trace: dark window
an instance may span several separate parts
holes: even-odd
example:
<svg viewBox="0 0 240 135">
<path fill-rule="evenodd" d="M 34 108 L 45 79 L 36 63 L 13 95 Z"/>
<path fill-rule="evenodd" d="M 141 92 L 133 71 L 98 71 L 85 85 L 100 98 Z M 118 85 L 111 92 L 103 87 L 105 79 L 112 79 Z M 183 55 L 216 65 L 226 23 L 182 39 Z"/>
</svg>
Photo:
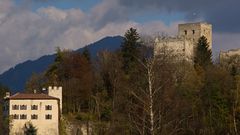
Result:
<svg viewBox="0 0 240 135">
<path fill-rule="evenodd" d="M 34 114 L 32 116 L 31 114 L 31 119 L 38 119 L 38 115 Z"/>
<path fill-rule="evenodd" d="M 13 119 L 19 119 L 19 115 L 15 114 L 13 115 Z"/>
<path fill-rule="evenodd" d="M 195 34 L 195 30 L 192 30 L 192 33 Z"/>
<path fill-rule="evenodd" d="M 12 108 L 12 110 L 19 110 L 19 105 L 13 105 Z"/>
<path fill-rule="evenodd" d="M 50 105 L 46 105 L 45 108 L 45 110 L 52 110 L 52 106 Z"/>
<path fill-rule="evenodd" d="M 45 119 L 49 119 L 48 120 L 52 119 L 52 115 L 48 114 L 46 116 L 45 114 Z"/>
<path fill-rule="evenodd" d="M 27 110 L 27 106 L 25 105 L 20 105 L 20 110 Z"/>
<path fill-rule="evenodd" d="M 20 114 L 20 119 L 27 119 L 27 115 L 23 114 L 21 116 Z"/>
<path fill-rule="evenodd" d="M 31 110 L 38 110 L 38 106 L 36 105 L 32 105 L 31 108 Z"/>
<path fill-rule="evenodd" d="M 187 30 L 184 31 L 185 35 L 187 35 Z"/>
</svg>

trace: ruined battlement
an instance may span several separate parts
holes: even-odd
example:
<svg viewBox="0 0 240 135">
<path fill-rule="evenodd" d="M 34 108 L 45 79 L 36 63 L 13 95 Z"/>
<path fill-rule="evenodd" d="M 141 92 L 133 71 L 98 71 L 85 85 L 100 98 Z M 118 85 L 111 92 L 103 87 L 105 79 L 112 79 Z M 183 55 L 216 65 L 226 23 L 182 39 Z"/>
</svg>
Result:
<svg viewBox="0 0 240 135">
<path fill-rule="evenodd" d="M 191 60 L 194 58 L 195 53 L 198 41 L 201 36 L 205 36 L 208 40 L 210 50 L 212 47 L 212 25 L 205 22 L 199 22 L 195 23 L 191 23 L 179 24 L 178 27 L 178 35 L 174 37 L 160 37 L 155 40 L 154 55 L 157 55 L 162 51 L 160 50 L 166 48 L 175 54 L 178 55 L 178 54 L 185 57 L 186 59 Z"/>
</svg>

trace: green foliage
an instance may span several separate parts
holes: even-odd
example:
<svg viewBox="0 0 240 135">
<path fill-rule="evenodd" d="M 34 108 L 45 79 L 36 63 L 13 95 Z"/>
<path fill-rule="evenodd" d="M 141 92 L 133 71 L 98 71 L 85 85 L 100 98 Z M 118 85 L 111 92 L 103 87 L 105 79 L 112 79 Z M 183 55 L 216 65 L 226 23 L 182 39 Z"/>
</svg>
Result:
<svg viewBox="0 0 240 135">
<path fill-rule="evenodd" d="M 36 127 L 34 127 L 32 123 L 28 122 L 30 123 L 26 123 L 24 126 L 24 135 L 37 135 L 37 131 Z"/>
<path fill-rule="evenodd" d="M 111 108 L 107 108 L 105 107 L 101 113 L 101 116 L 100 117 L 102 121 L 110 121 L 111 119 L 111 115 L 112 111 Z"/>
<path fill-rule="evenodd" d="M 89 113 L 88 113 L 80 112 L 82 113 L 78 113 L 75 117 L 75 119 L 82 121 L 93 121 L 95 119 L 93 115 Z"/>
<path fill-rule="evenodd" d="M 204 68 L 212 64 L 212 53 L 210 47 L 209 49 L 209 44 L 206 37 L 204 36 L 203 36 L 199 38 L 197 46 L 195 58 L 194 59 L 195 65 L 198 65 Z"/>
<path fill-rule="evenodd" d="M 67 126 L 67 122 L 62 115 L 62 118 L 60 120 L 60 127 L 59 131 L 60 129 L 59 134 L 62 135 L 67 135 L 67 130 L 66 132 Z"/>
<path fill-rule="evenodd" d="M 231 82 L 232 80 L 230 74 L 225 70 L 221 68 L 215 67 L 209 67 L 206 72 L 206 75 L 203 89 L 201 91 L 201 97 L 203 109 L 203 118 L 205 118 L 204 123 L 208 128 L 213 130 L 215 134 L 224 134 L 227 129 L 227 123 L 229 120 L 229 115 L 231 111 L 231 105 L 229 101 L 231 101 L 229 99 L 231 95 L 230 91 L 231 87 Z"/>
</svg>

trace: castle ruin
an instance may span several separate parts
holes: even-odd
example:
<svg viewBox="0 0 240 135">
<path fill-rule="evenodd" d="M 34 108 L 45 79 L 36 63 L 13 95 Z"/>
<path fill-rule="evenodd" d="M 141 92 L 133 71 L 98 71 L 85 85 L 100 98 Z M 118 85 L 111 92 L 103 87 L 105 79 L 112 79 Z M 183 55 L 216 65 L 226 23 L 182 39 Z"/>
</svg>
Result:
<svg viewBox="0 0 240 135">
<path fill-rule="evenodd" d="M 212 49 L 212 25 L 205 22 L 198 22 L 196 23 L 191 23 L 179 24 L 178 27 L 178 35 L 174 37 L 162 37 L 158 38 L 155 40 L 154 53 L 155 56 L 159 54 L 160 54 L 162 49 L 167 49 L 171 51 L 175 54 L 178 55 L 183 56 L 184 59 L 191 61 L 193 60 L 197 45 L 198 41 L 198 40 L 201 36 L 205 36 L 208 40 L 209 44 L 209 49 Z"/>
</svg>

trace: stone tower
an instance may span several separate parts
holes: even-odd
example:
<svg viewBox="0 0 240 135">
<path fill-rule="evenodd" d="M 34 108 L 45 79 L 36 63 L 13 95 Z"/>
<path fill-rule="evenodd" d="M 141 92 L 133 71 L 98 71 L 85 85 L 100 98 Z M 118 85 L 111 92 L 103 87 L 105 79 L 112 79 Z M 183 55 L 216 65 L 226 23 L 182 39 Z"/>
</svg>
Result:
<svg viewBox="0 0 240 135">
<path fill-rule="evenodd" d="M 62 87 L 58 87 L 54 86 L 55 87 L 49 86 L 48 89 L 48 95 L 54 97 L 58 98 L 60 103 L 59 102 L 60 108 L 60 112 L 62 112 Z"/>
<path fill-rule="evenodd" d="M 160 37 L 155 40 L 154 53 L 155 56 L 161 54 L 161 51 L 166 49 L 178 56 L 179 59 L 185 58 L 187 61 L 191 61 L 193 62 L 195 56 L 198 40 L 201 36 L 205 36 L 207 39 L 209 43 L 209 49 L 212 49 L 212 25 L 204 22 L 198 22 L 196 23 L 191 23 L 179 24 L 178 27 L 178 36 L 172 37 Z"/>
<path fill-rule="evenodd" d="M 188 39 L 192 40 L 194 44 L 194 48 L 196 48 L 196 43 L 197 45 L 198 40 L 201 36 L 205 36 L 208 40 L 209 44 L 209 48 L 212 49 L 212 25 L 205 22 L 196 22 L 198 23 L 193 23 L 179 24 L 178 27 L 178 36 L 185 37 L 187 39 Z"/>
</svg>

